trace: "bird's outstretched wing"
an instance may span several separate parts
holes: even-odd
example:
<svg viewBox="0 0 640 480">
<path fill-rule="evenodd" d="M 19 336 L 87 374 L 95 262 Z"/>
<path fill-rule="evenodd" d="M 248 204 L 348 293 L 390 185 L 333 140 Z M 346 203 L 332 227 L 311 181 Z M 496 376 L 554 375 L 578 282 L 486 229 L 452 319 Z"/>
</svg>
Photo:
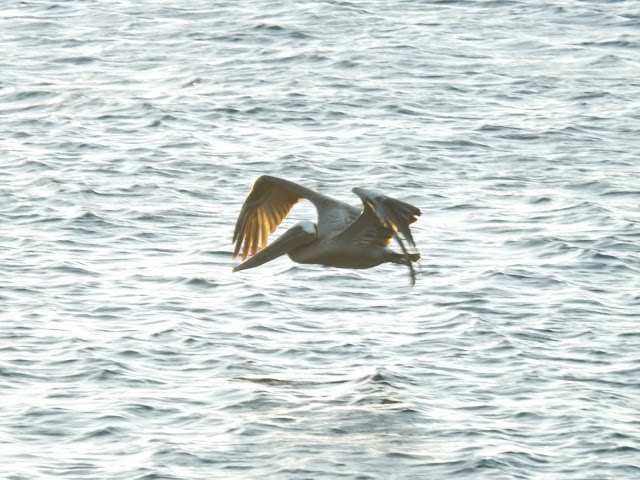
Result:
<svg viewBox="0 0 640 480">
<path fill-rule="evenodd" d="M 358 244 L 365 248 L 372 244 L 388 245 L 394 237 L 402 249 L 404 262 L 410 270 L 412 285 L 415 281 L 415 272 L 411 263 L 412 254 L 408 251 L 405 241 L 412 250 L 416 252 L 416 246 L 409 227 L 422 214 L 418 208 L 405 202 L 389 197 L 377 192 L 360 188 L 353 188 L 352 192 L 359 196 L 364 206 L 362 213 L 339 235 L 349 238 L 351 242 Z"/>
<path fill-rule="evenodd" d="M 331 199 L 316 191 L 286 180 L 262 174 L 255 182 L 243 205 L 236 224 L 232 240 L 235 244 L 233 258 L 237 257 L 242 249 L 242 261 L 246 260 L 247 256 L 253 255 L 259 250 L 266 247 L 269 234 L 273 233 L 297 202 L 303 198 L 310 200 L 317 208 L 321 202 Z"/>
</svg>

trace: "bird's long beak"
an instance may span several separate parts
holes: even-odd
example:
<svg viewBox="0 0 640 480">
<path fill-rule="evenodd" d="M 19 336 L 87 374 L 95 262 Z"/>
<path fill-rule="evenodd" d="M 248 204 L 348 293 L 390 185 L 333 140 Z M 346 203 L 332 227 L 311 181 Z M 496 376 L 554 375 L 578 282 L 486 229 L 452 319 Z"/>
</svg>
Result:
<svg viewBox="0 0 640 480">
<path fill-rule="evenodd" d="M 317 235 L 315 231 L 311 232 L 309 228 L 305 228 L 299 225 L 295 225 L 272 243 L 241 264 L 233 268 L 232 272 L 237 272 L 243 270 L 256 267 L 275 259 L 291 251 L 296 248 L 311 242 L 316 239 Z"/>
</svg>

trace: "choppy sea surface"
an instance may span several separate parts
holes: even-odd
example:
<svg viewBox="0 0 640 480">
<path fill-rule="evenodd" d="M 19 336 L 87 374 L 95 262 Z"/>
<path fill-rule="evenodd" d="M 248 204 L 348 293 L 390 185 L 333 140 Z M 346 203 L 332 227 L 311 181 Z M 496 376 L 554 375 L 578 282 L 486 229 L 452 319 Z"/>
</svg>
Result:
<svg viewBox="0 0 640 480">
<path fill-rule="evenodd" d="M 3 1 L 0 21 L 0 477 L 12 480 L 51 479 L 175 480 L 216 479 L 640 479 L 640 4 L 635 1 L 337 1 Z M 412 231 L 423 257 L 417 284 L 411 289 L 406 267 L 392 264 L 358 271 L 295 264 L 285 257 L 256 269 L 232 274 L 231 237 L 237 214 L 256 177 L 265 173 L 293 180 L 359 206 L 351 186 L 377 189 L 423 210 Z M 310 205 L 300 204 L 281 227 L 316 214 Z"/>
</svg>

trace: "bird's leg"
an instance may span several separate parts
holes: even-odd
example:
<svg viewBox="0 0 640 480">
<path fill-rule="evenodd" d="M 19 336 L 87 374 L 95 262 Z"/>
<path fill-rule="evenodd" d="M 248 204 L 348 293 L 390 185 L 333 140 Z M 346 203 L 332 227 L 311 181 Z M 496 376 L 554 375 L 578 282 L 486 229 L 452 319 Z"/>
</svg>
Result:
<svg viewBox="0 0 640 480">
<path fill-rule="evenodd" d="M 408 261 L 412 262 L 416 262 L 420 260 L 421 256 L 419 253 L 411 253 L 406 255 L 399 253 L 393 253 L 392 258 L 391 256 L 390 262 L 400 264 L 407 265 Z"/>
</svg>

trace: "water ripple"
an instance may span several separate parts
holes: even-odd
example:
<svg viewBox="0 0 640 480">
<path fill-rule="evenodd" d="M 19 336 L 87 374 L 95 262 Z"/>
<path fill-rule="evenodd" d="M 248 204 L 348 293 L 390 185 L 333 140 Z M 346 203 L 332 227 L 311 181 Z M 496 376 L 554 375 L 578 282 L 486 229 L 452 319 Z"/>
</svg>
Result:
<svg viewBox="0 0 640 480">
<path fill-rule="evenodd" d="M 194 2 L 180 6 L 149 0 L 98 6 L 82 2 L 24 2 L 6 7 L 0 17 L 3 77 L 0 81 L 0 218 L 4 227 L 0 242 L 0 384 L 4 407 L 0 422 L 0 474 L 3 478 L 152 479 L 358 479 L 637 478 L 640 446 L 639 403 L 640 225 L 637 13 L 632 2 L 530 2 L 484 1 L 380 2 Z M 287 177 L 357 205 L 349 189 L 362 184 L 420 206 L 423 213 L 413 232 L 424 258 L 417 284 L 410 289 L 405 270 L 388 264 L 362 272 L 294 264 L 286 258 L 232 276 L 231 237 L 236 215 L 255 177 L 264 173 Z M 314 217 L 313 207 L 300 203 L 286 222 Z"/>
</svg>

